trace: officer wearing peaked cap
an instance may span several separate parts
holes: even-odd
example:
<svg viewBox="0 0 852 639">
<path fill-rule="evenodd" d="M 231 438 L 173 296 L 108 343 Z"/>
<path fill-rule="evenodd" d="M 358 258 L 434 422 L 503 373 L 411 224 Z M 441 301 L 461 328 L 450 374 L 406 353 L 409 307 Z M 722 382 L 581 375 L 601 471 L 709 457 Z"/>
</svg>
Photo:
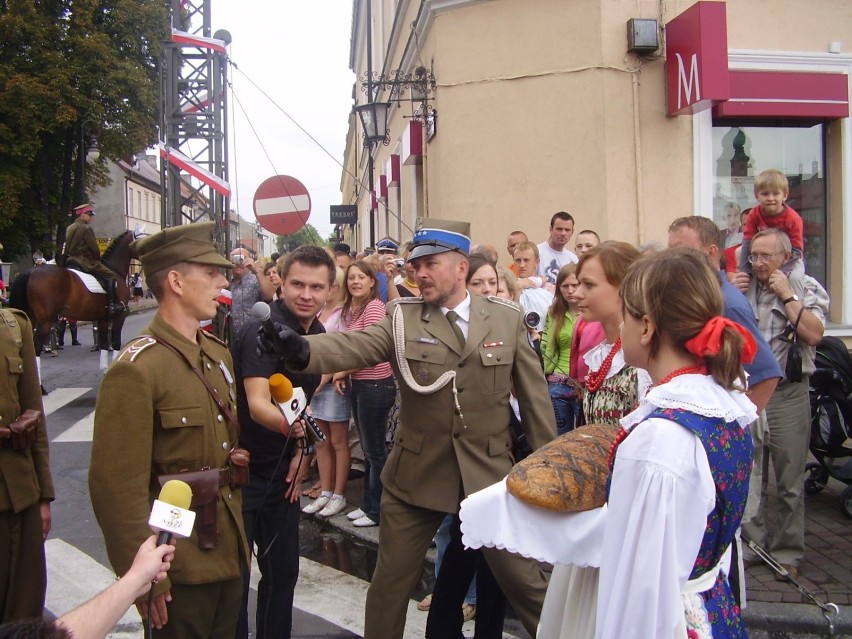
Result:
<svg viewBox="0 0 852 639">
<path fill-rule="evenodd" d="M 395 639 L 403 636 L 409 595 L 416 585 L 429 543 L 446 513 L 457 513 L 461 498 L 501 480 L 513 466 L 509 425 L 509 393 L 514 385 L 527 438 L 534 449 L 555 438 L 555 420 L 546 384 L 538 359 L 528 342 L 519 307 L 505 301 L 468 295 L 465 284 L 470 243 L 468 223 L 428 218 L 419 221 L 409 259 L 423 298 L 405 298 L 390 302 L 385 320 L 362 331 L 303 337 L 284 333 L 284 341 L 293 348 L 289 358 L 291 366 L 301 364 L 311 373 L 358 369 L 390 360 L 401 390 L 400 424 L 382 476 L 384 487 L 381 505 L 379 558 L 367 595 L 364 639 Z M 535 634 L 547 584 L 536 562 L 503 551 L 485 548 L 483 552 L 503 591 L 531 635 Z M 457 315 L 454 328 L 447 317 L 449 310 Z M 395 346 L 405 344 L 403 353 Z"/>
<path fill-rule="evenodd" d="M 128 344 L 106 374 L 97 400 L 89 482 L 94 511 L 103 532 L 110 561 L 117 575 L 126 573 L 140 544 L 150 535 L 147 521 L 164 475 L 200 471 L 187 481 L 193 489 L 193 509 L 198 513 L 191 537 L 177 541 L 177 552 L 167 579 L 155 585 L 150 617 L 159 637 L 233 639 L 241 603 L 243 570 L 248 570 L 249 554 L 242 523 L 240 490 L 232 487 L 234 478 L 229 459 L 237 437 L 235 389 L 231 356 L 226 346 L 199 329 L 199 322 L 215 316 L 219 292 L 228 282 L 219 269 L 233 266 L 217 250 L 212 240 L 214 223 L 199 223 L 162 230 L 131 245 L 141 261 L 148 284 L 160 304 L 158 312 L 140 337 Z M 136 603 L 143 620 L 147 612 L 147 597 Z M 215 481 L 197 484 L 199 474 L 210 480 L 212 471 Z"/>
<path fill-rule="evenodd" d="M 107 294 L 107 305 L 109 313 L 118 314 L 126 310 L 124 304 L 117 299 L 117 274 L 100 261 L 100 252 L 94 232 L 90 224 L 91 220 L 95 215 L 94 204 L 88 203 L 73 208 L 77 219 L 67 228 L 62 263 L 66 268 L 77 268 L 93 275 L 100 280 Z"/>
</svg>

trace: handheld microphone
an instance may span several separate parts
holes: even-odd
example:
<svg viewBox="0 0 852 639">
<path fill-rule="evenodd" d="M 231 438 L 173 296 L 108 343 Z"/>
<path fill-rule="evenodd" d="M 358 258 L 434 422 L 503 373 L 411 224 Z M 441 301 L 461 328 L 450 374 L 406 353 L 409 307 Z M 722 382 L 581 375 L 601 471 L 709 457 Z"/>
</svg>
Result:
<svg viewBox="0 0 852 639">
<path fill-rule="evenodd" d="M 294 387 L 291 381 L 280 373 L 275 373 L 269 379 L 269 388 L 271 396 L 278 406 L 284 416 L 290 424 L 301 418 L 306 422 L 309 431 L 315 441 L 321 442 L 325 440 L 325 435 L 316 423 L 312 416 L 306 413 L 307 401 L 304 390 L 300 387 Z"/>
<path fill-rule="evenodd" d="M 257 301 L 252 307 L 250 312 L 253 318 L 260 322 L 264 333 L 268 339 L 272 342 L 275 347 L 277 352 L 284 352 L 278 349 L 281 345 L 281 340 L 275 327 L 274 323 L 271 318 L 271 309 L 268 303 L 261 301 Z"/>
<path fill-rule="evenodd" d="M 149 524 L 153 530 L 158 532 L 157 545 L 169 544 L 174 536 L 185 538 L 190 536 L 195 521 L 196 513 L 189 509 L 191 504 L 192 496 L 192 491 L 188 483 L 178 480 L 169 480 L 162 487 L 158 498 L 154 502 L 149 520 Z"/>
</svg>

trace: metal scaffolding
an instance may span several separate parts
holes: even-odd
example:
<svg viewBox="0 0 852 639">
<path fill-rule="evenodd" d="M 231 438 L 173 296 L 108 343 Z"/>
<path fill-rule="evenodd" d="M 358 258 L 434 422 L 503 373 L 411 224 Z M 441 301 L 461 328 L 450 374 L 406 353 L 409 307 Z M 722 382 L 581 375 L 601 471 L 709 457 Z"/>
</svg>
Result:
<svg viewBox="0 0 852 639">
<path fill-rule="evenodd" d="M 211 36 L 211 0 L 170 0 L 172 39 L 164 42 L 161 55 L 160 129 L 161 149 L 161 175 L 164 192 L 162 200 L 162 228 L 205 220 L 216 222 L 219 247 L 231 248 L 229 230 L 230 190 L 228 186 L 227 145 L 227 46 L 232 39 L 224 29 Z"/>
</svg>

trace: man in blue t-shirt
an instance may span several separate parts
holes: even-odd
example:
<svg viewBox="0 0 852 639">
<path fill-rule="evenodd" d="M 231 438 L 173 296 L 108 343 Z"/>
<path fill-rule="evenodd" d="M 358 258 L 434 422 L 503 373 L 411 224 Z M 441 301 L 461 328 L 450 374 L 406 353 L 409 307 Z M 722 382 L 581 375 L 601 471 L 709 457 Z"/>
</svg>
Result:
<svg viewBox="0 0 852 639">
<path fill-rule="evenodd" d="M 721 258 L 724 244 L 721 239 L 721 232 L 712 219 L 702 216 L 690 216 L 676 219 L 669 227 L 668 248 L 684 246 L 697 249 L 707 254 L 720 274 L 720 283 L 724 301 L 724 316 L 744 326 L 753 336 L 757 345 L 757 353 L 752 363 L 742 365 L 748 375 L 748 386 L 747 395 L 756 406 L 758 413 L 762 413 L 774 390 L 783 375 L 779 365 L 768 344 L 759 331 L 752 307 L 743 294 L 727 280 L 721 267 Z"/>
<path fill-rule="evenodd" d="M 297 387 L 303 388 L 309 402 L 321 379 L 320 375 L 293 372 L 285 369 L 279 356 L 257 353 L 256 339 L 260 323 L 251 317 L 238 334 L 233 350 L 237 388 L 237 409 L 241 430 L 238 443 L 251 453 L 249 483 L 242 489 L 243 501 L 242 512 L 249 548 L 256 546 L 261 579 L 258 591 L 255 638 L 289 638 L 291 633 L 293 598 L 299 570 L 299 487 L 310 463 L 297 441 L 304 431 L 300 421 L 290 425 L 272 401 L 268 380 L 274 373 L 282 373 Z M 336 275 L 335 263 L 325 250 L 316 246 L 302 246 L 289 253 L 281 267 L 281 295 L 271 306 L 271 319 L 303 335 L 323 333 L 325 329 L 316 317 L 325 304 Z M 248 603 L 249 575 L 245 575 L 242 611 L 236 637 L 248 637 Z"/>
</svg>

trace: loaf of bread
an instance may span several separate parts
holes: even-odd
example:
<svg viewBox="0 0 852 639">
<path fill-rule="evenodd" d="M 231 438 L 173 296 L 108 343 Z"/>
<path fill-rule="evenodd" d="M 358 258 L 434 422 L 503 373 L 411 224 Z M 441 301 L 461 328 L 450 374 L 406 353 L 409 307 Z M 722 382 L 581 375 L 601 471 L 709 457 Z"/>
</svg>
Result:
<svg viewBox="0 0 852 639">
<path fill-rule="evenodd" d="M 549 510 L 563 512 L 577 512 L 590 510 L 603 505 L 606 500 L 606 487 L 610 472 L 608 461 L 610 449 L 618 431 L 617 425 L 594 424 L 577 428 L 559 437 L 537 450 L 514 466 L 507 477 L 507 486 L 509 493 L 527 503 Z"/>
</svg>

